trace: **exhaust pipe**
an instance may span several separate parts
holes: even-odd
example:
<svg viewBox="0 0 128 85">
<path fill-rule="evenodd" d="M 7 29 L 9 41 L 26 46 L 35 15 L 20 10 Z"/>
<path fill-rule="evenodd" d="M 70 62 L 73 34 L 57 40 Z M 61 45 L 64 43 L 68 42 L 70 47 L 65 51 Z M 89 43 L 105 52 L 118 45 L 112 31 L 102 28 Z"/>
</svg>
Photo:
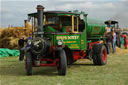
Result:
<svg viewBox="0 0 128 85">
<path fill-rule="evenodd" d="M 44 33 L 43 28 L 43 15 L 44 7 L 41 5 L 37 5 L 37 16 L 38 26 L 37 31 L 41 38 L 42 36 L 43 38 L 43 31 Z"/>
<path fill-rule="evenodd" d="M 37 61 L 35 62 L 38 67 L 40 64 L 40 59 L 39 61 L 40 57 L 40 54 L 42 58 L 43 57 L 49 54 L 50 54 L 51 44 L 49 39 L 48 41 L 48 39 L 43 37 L 44 32 L 43 27 L 43 15 L 44 7 L 41 5 L 37 5 L 37 18 L 38 20 L 37 21 L 38 25 L 37 32 L 34 33 L 37 35 L 32 41 L 31 48 L 32 53 L 38 56 L 36 57 Z"/>
</svg>

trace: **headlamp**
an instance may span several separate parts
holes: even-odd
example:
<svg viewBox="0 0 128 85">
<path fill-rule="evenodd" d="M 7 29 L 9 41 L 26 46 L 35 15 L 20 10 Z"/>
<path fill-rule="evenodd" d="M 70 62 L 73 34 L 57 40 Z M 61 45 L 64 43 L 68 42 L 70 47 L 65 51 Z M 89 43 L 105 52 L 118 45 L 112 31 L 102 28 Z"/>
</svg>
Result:
<svg viewBox="0 0 128 85">
<path fill-rule="evenodd" d="M 63 40 L 58 40 L 58 43 L 56 43 L 60 46 L 63 45 Z"/>
<path fill-rule="evenodd" d="M 32 41 L 29 39 L 27 42 L 28 45 L 31 45 Z"/>
</svg>

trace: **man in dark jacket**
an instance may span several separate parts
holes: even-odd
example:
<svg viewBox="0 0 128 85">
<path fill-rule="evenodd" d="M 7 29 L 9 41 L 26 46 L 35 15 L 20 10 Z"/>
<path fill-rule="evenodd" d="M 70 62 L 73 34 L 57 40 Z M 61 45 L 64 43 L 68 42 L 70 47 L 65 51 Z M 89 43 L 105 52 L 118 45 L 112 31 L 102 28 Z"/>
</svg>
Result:
<svg viewBox="0 0 128 85">
<path fill-rule="evenodd" d="M 112 40 L 112 35 L 110 34 L 109 33 L 106 37 L 107 49 L 107 53 L 110 54 L 110 48 Z"/>
<path fill-rule="evenodd" d="M 22 50 L 20 49 L 24 47 L 24 37 L 21 37 L 18 41 L 19 49 L 20 53 L 19 60 L 22 61 L 24 60 L 24 50 Z"/>
</svg>

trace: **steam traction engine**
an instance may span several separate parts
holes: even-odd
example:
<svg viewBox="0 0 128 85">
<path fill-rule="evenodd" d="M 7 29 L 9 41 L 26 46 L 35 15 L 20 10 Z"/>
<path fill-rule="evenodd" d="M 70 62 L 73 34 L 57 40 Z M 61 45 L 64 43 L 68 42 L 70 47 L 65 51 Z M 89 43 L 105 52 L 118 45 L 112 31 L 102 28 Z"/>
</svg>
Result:
<svg viewBox="0 0 128 85">
<path fill-rule="evenodd" d="M 31 46 L 27 47 L 26 54 L 26 64 L 25 62 L 26 67 L 27 75 L 32 75 L 32 67 L 50 66 L 54 66 L 57 67 L 58 73 L 60 75 L 65 75 L 66 73 L 67 65 L 69 65 L 78 60 L 79 59 L 88 59 L 93 60 L 94 64 L 97 65 L 105 65 L 107 62 L 107 56 L 105 40 L 104 34 L 105 30 L 105 26 L 104 22 L 92 19 L 87 18 L 87 14 L 83 12 L 73 11 L 75 12 L 55 11 L 44 11 L 44 7 L 40 5 L 38 5 L 37 8 L 37 13 L 34 13 L 28 14 L 29 20 L 30 21 L 31 19 L 33 27 L 33 32 L 32 34 L 33 38 L 32 40 L 28 40 L 27 44 Z M 42 62 L 46 61 L 45 62 L 45 63 Z"/>
</svg>

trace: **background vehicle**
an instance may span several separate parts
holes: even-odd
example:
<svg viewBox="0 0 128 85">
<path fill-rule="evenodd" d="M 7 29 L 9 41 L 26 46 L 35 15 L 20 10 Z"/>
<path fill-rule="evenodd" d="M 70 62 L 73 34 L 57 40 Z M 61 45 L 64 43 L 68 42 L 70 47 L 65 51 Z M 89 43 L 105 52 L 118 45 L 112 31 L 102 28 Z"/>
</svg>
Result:
<svg viewBox="0 0 128 85">
<path fill-rule="evenodd" d="M 33 27 L 33 32 L 32 34 L 33 38 L 34 39 L 27 43 L 31 45 L 28 50 L 27 48 L 26 55 L 26 65 L 27 75 L 32 75 L 32 67 L 37 66 L 35 67 L 48 66 L 53 66 L 57 67 L 58 73 L 60 75 L 65 75 L 66 73 L 67 64 L 69 65 L 79 59 L 88 59 L 93 60 L 94 64 L 97 65 L 105 65 L 107 62 L 107 56 L 105 40 L 104 34 L 105 30 L 105 26 L 104 22 L 98 20 L 90 19 L 87 18 L 87 14 L 83 12 L 79 12 L 75 11 L 74 12 L 56 11 L 43 11 L 44 7 L 40 5 L 38 5 L 37 8 L 37 13 L 34 13 L 28 14 L 29 20 L 30 21 L 31 19 Z M 44 62 L 45 60 L 45 64 Z"/>
</svg>

